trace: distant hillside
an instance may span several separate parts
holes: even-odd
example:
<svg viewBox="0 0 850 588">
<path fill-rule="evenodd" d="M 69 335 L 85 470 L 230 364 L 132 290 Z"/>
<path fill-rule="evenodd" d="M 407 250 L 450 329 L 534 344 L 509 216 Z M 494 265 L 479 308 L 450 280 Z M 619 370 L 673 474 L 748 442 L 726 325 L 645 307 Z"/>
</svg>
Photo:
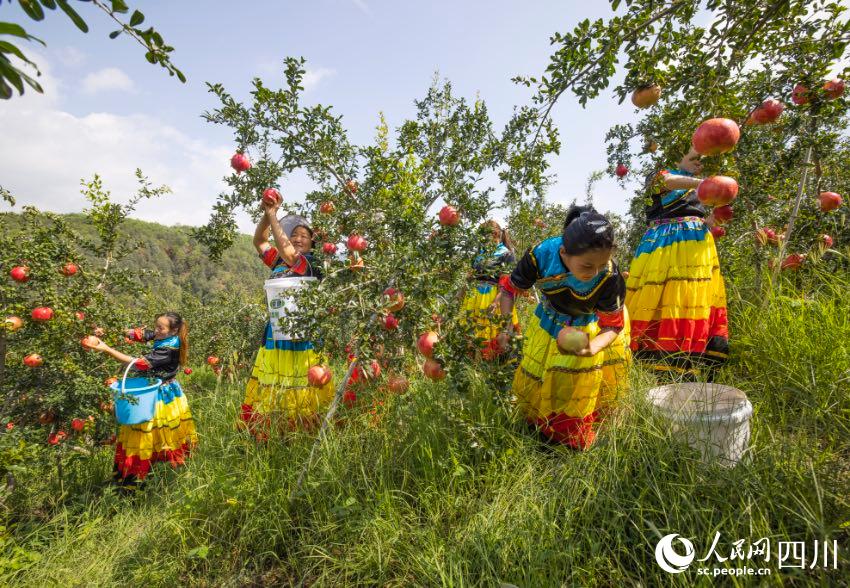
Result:
<svg viewBox="0 0 850 588">
<path fill-rule="evenodd" d="M 152 278 L 151 289 L 178 302 L 183 292 L 191 293 L 204 302 L 222 290 L 243 291 L 262 295 L 263 282 L 268 275 L 268 271 L 258 258 L 248 235 L 239 235 L 231 249 L 226 252 L 217 263 L 209 259 L 203 247 L 190 237 L 191 227 L 180 226 L 169 227 L 154 223 L 130 219 L 124 224 L 123 233 L 145 244 L 122 261 L 122 265 L 133 263 L 143 268 L 157 271 L 159 276 Z M 95 232 L 82 214 L 61 215 L 73 229 L 86 238 L 97 240 Z M 7 218 L 15 215 L 1 215 Z"/>
</svg>

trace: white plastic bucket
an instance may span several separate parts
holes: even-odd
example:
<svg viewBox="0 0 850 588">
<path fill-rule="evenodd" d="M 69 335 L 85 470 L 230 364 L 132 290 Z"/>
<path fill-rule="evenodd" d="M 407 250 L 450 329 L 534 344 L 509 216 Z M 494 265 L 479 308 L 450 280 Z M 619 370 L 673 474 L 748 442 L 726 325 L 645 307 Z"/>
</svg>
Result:
<svg viewBox="0 0 850 588">
<path fill-rule="evenodd" d="M 733 387 L 709 383 L 681 383 L 652 388 L 648 392 L 648 397 L 656 412 L 670 423 L 674 436 L 684 441 L 700 452 L 704 460 L 716 460 L 723 465 L 734 466 L 741 458 L 749 444 L 750 432 L 750 421 L 753 409 L 744 392 Z"/>
<path fill-rule="evenodd" d="M 269 314 L 274 340 L 279 341 L 286 340 L 303 339 L 298 333 L 284 333 L 280 326 L 280 318 L 297 310 L 297 305 L 294 297 L 294 293 L 308 284 L 318 282 L 316 277 L 286 277 L 266 280 L 264 284 L 267 300 Z"/>
</svg>

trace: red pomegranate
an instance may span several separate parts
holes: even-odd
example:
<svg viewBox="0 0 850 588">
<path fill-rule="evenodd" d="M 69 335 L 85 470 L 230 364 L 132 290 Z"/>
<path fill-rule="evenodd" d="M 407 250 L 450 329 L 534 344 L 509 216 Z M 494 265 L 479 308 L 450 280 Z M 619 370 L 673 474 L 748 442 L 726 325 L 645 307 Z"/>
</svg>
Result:
<svg viewBox="0 0 850 588">
<path fill-rule="evenodd" d="M 731 151 L 736 145 L 740 137 L 740 130 L 736 122 L 727 118 L 714 118 L 705 121 L 699 125 L 692 138 L 692 144 L 695 150 L 702 155 L 717 155 Z"/>
</svg>

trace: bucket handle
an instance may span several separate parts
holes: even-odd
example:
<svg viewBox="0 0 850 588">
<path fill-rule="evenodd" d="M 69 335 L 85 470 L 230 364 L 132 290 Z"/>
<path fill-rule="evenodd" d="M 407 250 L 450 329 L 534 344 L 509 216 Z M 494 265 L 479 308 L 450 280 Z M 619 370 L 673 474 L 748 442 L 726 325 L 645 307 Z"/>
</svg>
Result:
<svg viewBox="0 0 850 588">
<path fill-rule="evenodd" d="M 127 365 L 124 372 L 121 383 L 120 390 L 120 397 L 126 397 L 125 391 L 126 387 L 126 380 L 130 370 L 138 359 L 139 358 L 131 358 L 131 360 Z"/>
</svg>

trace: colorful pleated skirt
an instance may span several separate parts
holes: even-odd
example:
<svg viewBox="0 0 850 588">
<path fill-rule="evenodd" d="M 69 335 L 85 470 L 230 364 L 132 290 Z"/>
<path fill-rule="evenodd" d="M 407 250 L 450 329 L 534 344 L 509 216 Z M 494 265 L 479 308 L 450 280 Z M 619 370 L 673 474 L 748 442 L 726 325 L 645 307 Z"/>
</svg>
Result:
<svg viewBox="0 0 850 588">
<path fill-rule="evenodd" d="M 119 426 L 114 463 L 114 472 L 116 479 L 128 484 L 145 478 L 154 462 L 168 462 L 174 467 L 182 465 L 191 450 L 197 443 L 197 435 L 187 399 L 179 383 L 174 379 L 160 386 L 155 406 L 153 419 L 140 424 Z"/>
<path fill-rule="evenodd" d="M 333 380 L 322 387 L 309 386 L 307 376 L 309 367 L 323 363 L 310 340 L 274 340 L 271 325 L 267 324 L 263 345 L 259 350 L 246 389 L 244 401 L 241 408 L 241 423 L 260 440 L 266 440 L 272 431 L 284 431 L 299 428 L 310 428 L 318 422 L 320 412 L 331 400 L 334 394 Z"/>
<path fill-rule="evenodd" d="M 608 411 L 614 408 L 627 387 L 627 370 L 631 355 L 629 348 L 629 322 L 626 314 L 624 328 L 609 347 L 593 356 L 583 357 L 561 353 L 557 347 L 557 335 L 563 326 L 571 326 L 587 333 L 593 339 L 600 331 L 596 314 L 581 315 L 574 317 L 557 312 L 544 301 L 538 305 L 526 330 L 522 362 L 515 373 L 512 387 L 518 409 L 524 418 L 550 439 L 577 449 L 585 449 L 593 443 L 598 425 Z"/>
<path fill-rule="evenodd" d="M 720 272 L 719 261 L 713 235 L 700 217 L 686 217 L 654 222 L 643 236 L 629 270 L 627 285 L 626 305 L 631 317 L 632 334 L 631 345 L 637 359 L 646 361 L 652 369 L 699 378 L 700 367 L 715 365 L 728 358 L 728 329 L 725 286 Z"/>
<path fill-rule="evenodd" d="M 500 320 L 501 316 L 498 306 L 492 311 L 488 310 L 496 299 L 499 292 L 498 285 L 486 282 L 478 282 L 468 290 L 462 305 L 459 320 L 462 325 L 471 325 L 474 330 L 474 339 L 481 341 L 485 345 L 495 339 L 501 330 Z M 517 311 L 514 306 L 511 322 L 517 331 L 519 330 L 519 321 Z"/>
</svg>

